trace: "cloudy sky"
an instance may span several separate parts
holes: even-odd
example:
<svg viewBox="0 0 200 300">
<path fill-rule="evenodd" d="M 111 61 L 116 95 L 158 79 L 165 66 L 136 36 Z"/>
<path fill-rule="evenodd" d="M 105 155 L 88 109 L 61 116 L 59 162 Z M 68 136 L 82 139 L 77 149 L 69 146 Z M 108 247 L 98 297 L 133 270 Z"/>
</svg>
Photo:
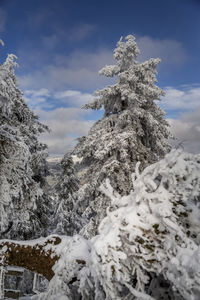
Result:
<svg viewBox="0 0 200 300">
<path fill-rule="evenodd" d="M 80 107 L 92 99 L 93 92 L 112 82 L 98 75 L 98 70 L 107 64 L 113 64 L 112 52 L 121 36 L 131 34 L 135 35 L 141 51 L 140 61 L 153 57 L 160 57 L 162 61 L 158 68 L 158 85 L 165 90 L 166 95 L 160 105 L 167 112 L 166 116 L 172 127 L 172 132 L 177 138 L 176 144 L 182 143 L 186 150 L 195 153 L 200 153 L 200 33 L 200 0 L 170 0 L 166 1 L 156 0 L 58 0 L 0 0 L 0 37 L 6 45 L 0 48 L 2 63 L 8 53 L 15 53 L 18 57 L 19 68 L 15 71 L 25 99 L 29 105 L 39 116 L 41 121 L 49 125 L 51 133 L 43 136 L 42 140 L 48 144 L 51 155 L 61 155 L 73 146 L 77 137 L 86 134 L 93 123 L 102 116 L 102 112 L 83 111 Z"/>
</svg>

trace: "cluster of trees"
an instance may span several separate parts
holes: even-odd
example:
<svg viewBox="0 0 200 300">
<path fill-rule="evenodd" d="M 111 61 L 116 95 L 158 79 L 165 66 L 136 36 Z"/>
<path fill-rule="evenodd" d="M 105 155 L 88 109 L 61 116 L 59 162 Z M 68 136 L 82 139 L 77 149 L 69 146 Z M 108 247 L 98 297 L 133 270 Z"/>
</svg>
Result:
<svg viewBox="0 0 200 300">
<path fill-rule="evenodd" d="M 1 208 L 0 223 L 1 237 L 18 240 L 28 240 L 53 233 L 63 235 L 51 237 L 47 240 L 26 242 L 27 248 L 23 242 L 0 241 L 0 249 L 1 257 L 6 257 L 7 264 L 13 264 L 12 257 L 19 255 L 18 264 L 45 275 L 40 263 L 49 260 L 48 265 L 53 265 L 48 288 L 44 293 L 36 295 L 34 299 L 133 299 L 144 300 L 161 299 L 165 300 L 176 299 L 196 300 L 200 298 L 199 244 L 200 240 L 199 222 L 200 218 L 199 204 L 200 196 L 200 155 L 185 154 L 182 150 L 172 150 L 168 140 L 171 136 L 163 112 L 155 102 L 163 95 L 163 91 L 156 85 L 156 67 L 160 59 L 151 59 L 142 63 L 136 61 L 139 51 L 134 36 L 130 35 L 124 40 L 120 39 L 114 52 L 116 65 L 107 66 L 100 70 L 100 74 L 117 78 L 116 83 L 96 92 L 94 100 L 83 107 L 87 109 L 104 109 L 104 117 L 93 125 L 87 136 L 81 137 L 73 151 L 64 156 L 61 163 L 62 171 L 54 188 L 56 204 L 53 209 L 50 197 L 45 191 L 45 177 L 48 173 L 45 145 L 39 143 L 37 137 L 39 133 L 48 130 L 28 108 L 17 85 L 14 73 L 15 61 L 14 55 L 9 55 L 5 63 L 0 66 L 0 202 Z M 38 248 L 37 261 L 33 259 L 31 269 L 29 253 L 33 253 Z M 73 163 L 73 154 L 81 158 L 78 168 Z M 23 261 L 20 262 L 20 253 L 23 253 Z"/>
</svg>

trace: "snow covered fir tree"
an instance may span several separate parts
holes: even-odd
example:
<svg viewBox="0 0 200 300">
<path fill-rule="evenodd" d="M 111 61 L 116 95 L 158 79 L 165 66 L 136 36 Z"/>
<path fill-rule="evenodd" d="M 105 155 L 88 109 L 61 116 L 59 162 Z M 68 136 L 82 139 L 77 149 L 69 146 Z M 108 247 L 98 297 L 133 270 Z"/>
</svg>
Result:
<svg viewBox="0 0 200 300">
<path fill-rule="evenodd" d="M 8 55 L 7 59 L 0 67 L 0 232 L 1 238 L 24 239 L 29 239 L 45 235 L 49 224 L 50 204 L 48 196 L 42 191 L 45 184 L 45 177 L 47 173 L 46 157 L 47 155 L 46 146 L 38 141 L 38 135 L 49 129 L 39 122 L 37 117 L 28 107 L 23 99 L 22 94 L 17 85 L 17 81 L 14 72 L 14 68 L 17 64 L 15 62 L 16 57 L 13 55 Z"/>
<path fill-rule="evenodd" d="M 114 85 L 110 85 L 101 90 L 95 92 L 96 97 L 92 102 L 85 105 L 84 108 L 93 110 L 104 109 L 104 117 L 93 125 L 88 135 L 81 138 L 75 148 L 73 153 L 82 159 L 82 175 L 80 180 L 83 185 L 77 195 L 77 221 L 82 215 L 82 221 L 76 231 L 87 237 L 95 236 L 100 221 L 105 215 L 106 210 L 109 205 L 109 199 L 103 195 L 99 190 L 99 186 L 104 182 L 106 178 L 109 178 L 114 189 L 122 195 L 126 195 L 133 188 L 131 176 L 137 162 L 141 161 L 141 169 L 162 157 L 170 150 L 170 146 L 167 140 L 170 135 L 168 128 L 168 124 L 164 117 L 164 113 L 155 102 L 164 94 L 162 90 L 155 85 L 156 79 L 156 67 L 160 61 L 159 59 L 150 59 L 142 63 L 137 61 L 137 57 L 140 52 L 133 36 L 129 35 L 124 40 L 120 39 L 114 52 L 114 57 L 117 63 L 117 65 L 105 66 L 99 73 L 108 77 L 117 77 L 117 81 Z"/>
<path fill-rule="evenodd" d="M 62 234 L 73 235 L 74 225 L 73 213 L 74 203 L 73 195 L 79 188 L 79 181 L 75 173 L 74 163 L 70 154 L 65 154 L 61 162 L 62 171 L 57 179 L 57 183 L 54 189 L 55 189 L 56 200 L 55 201 L 57 205 L 53 222 L 53 230 L 55 233 Z"/>
</svg>

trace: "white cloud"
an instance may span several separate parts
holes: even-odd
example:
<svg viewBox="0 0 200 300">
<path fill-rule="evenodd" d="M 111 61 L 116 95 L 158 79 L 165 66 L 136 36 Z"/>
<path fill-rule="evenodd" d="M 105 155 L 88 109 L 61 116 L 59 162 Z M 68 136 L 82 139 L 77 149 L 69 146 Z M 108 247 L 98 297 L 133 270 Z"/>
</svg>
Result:
<svg viewBox="0 0 200 300">
<path fill-rule="evenodd" d="M 176 67 L 182 64 L 186 61 L 187 57 L 186 51 L 185 50 L 181 43 L 175 40 L 167 39 L 154 39 L 150 37 L 146 36 L 142 37 L 141 37 L 136 40 L 140 49 L 141 53 L 140 58 L 141 61 L 148 59 L 152 57 L 155 58 L 161 58 L 161 67 L 167 68 L 171 68 Z"/>
<path fill-rule="evenodd" d="M 72 148 L 76 143 L 75 138 L 87 134 L 94 121 L 90 120 L 91 121 L 84 120 L 84 117 L 89 114 L 89 112 L 78 108 L 58 108 L 52 111 L 46 111 L 39 109 L 36 110 L 36 112 L 40 117 L 41 121 L 49 126 L 51 130 L 50 134 L 43 134 L 40 139 L 43 142 L 47 144 L 49 149 L 49 153 L 53 155 L 62 155 Z"/>
<path fill-rule="evenodd" d="M 168 87 L 165 89 L 166 95 L 165 95 L 161 104 L 162 108 L 166 110 L 185 110 L 189 111 L 194 110 L 200 107 L 200 85 L 192 86 L 187 85 L 179 89 L 176 89 L 172 87 Z"/>
<path fill-rule="evenodd" d="M 74 90 L 67 90 L 53 93 L 46 89 L 40 89 L 38 90 L 27 90 L 23 93 L 25 94 L 25 99 L 28 104 L 40 118 L 41 122 L 49 126 L 51 132 L 44 134 L 40 137 L 40 140 L 48 145 L 49 153 L 53 155 L 62 155 L 75 145 L 76 141 L 76 137 L 86 135 L 93 122 L 92 119 L 88 121 L 84 119 L 91 114 L 91 111 L 79 109 L 81 105 L 86 103 L 92 99 L 92 96 L 89 94 Z M 55 105 L 59 106 L 56 109 Z M 67 105 L 69 107 L 62 107 Z M 51 110 L 46 111 L 47 108 Z"/>
<path fill-rule="evenodd" d="M 42 108 L 40 109 L 50 108 L 55 109 L 55 107 L 61 107 L 65 106 L 72 107 L 80 107 L 85 104 L 89 102 L 93 99 L 92 95 L 88 93 L 84 93 L 80 91 L 74 90 L 66 90 L 57 92 L 53 92 L 45 88 L 42 88 L 38 90 L 25 90 L 24 93 L 24 98 L 29 106 L 33 109 Z"/>
<path fill-rule="evenodd" d="M 182 143 L 183 146 L 185 150 L 186 151 L 194 153 L 200 153 L 200 107 L 198 110 L 194 112 L 186 113 L 182 114 L 181 118 L 177 120 L 173 119 L 168 119 L 172 129 L 172 133 L 177 139 L 174 144 Z"/>
<path fill-rule="evenodd" d="M 37 107 L 49 108 L 48 98 L 50 97 L 50 93 L 48 89 L 42 88 L 38 90 L 25 90 L 24 93 L 24 98 L 29 106 L 33 109 Z"/>
<path fill-rule="evenodd" d="M 89 102 L 93 99 L 93 96 L 91 94 L 87 93 L 83 93 L 79 91 L 73 90 L 65 90 L 67 91 L 57 92 L 55 94 L 55 99 L 58 99 L 65 103 L 69 104 L 69 105 L 77 107 L 77 106 L 80 107 L 85 104 Z"/>
<path fill-rule="evenodd" d="M 168 120 L 170 124 L 172 129 L 172 133 L 177 139 L 172 143 L 175 144 L 182 143 L 185 150 L 189 152 L 196 153 L 200 153 L 200 84 L 194 84 L 192 85 L 182 85 L 179 89 L 171 87 L 167 87 L 165 90 L 166 94 L 160 104 L 162 108 L 170 113 L 179 112 L 179 119 L 175 119 L 169 118 Z M 180 111 L 182 113 L 180 116 Z"/>
<path fill-rule="evenodd" d="M 93 91 L 98 88 L 100 88 L 107 84 L 108 84 L 112 81 L 107 78 L 99 76 L 98 73 L 99 69 L 103 67 L 105 64 L 109 64 L 113 62 L 112 53 L 111 51 L 104 49 L 99 49 L 95 52 L 91 53 L 92 52 L 76 51 L 70 55 L 66 56 L 59 56 L 55 57 L 55 63 L 41 67 L 41 69 L 27 74 L 23 76 L 19 76 L 19 82 L 23 89 L 35 89 L 46 88 L 50 90 L 77 89 L 88 89 Z"/>
<path fill-rule="evenodd" d="M 50 94 L 48 90 L 49 89 L 41 88 L 43 89 L 35 90 L 26 90 L 25 92 L 28 97 L 29 95 L 33 97 L 42 97 L 40 96 L 49 97 L 50 95 Z"/>
</svg>

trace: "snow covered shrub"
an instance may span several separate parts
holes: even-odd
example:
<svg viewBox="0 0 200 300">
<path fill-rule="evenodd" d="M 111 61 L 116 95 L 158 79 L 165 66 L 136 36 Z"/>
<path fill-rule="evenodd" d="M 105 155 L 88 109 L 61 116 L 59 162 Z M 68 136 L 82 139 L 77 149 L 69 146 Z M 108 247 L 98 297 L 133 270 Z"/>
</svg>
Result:
<svg viewBox="0 0 200 300">
<path fill-rule="evenodd" d="M 182 150 L 172 150 L 164 159 L 148 167 L 140 175 L 137 167 L 133 179 L 134 190 L 128 195 L 123 197 L 113 190 L 108 180 L 100 189 L 111 199 L 111 207 L 107 209 L 107 215 L 102 221 L 99 227 L 99 234 L 88 241 L 79 236 L 69 237 L 62 249 L 60 245 L 57 252 L 61 254 L 61 258 L 54 267 L 55 275 L 49 284 L 49 288 L 43 299 L 57 299 L 56 294 L 68 297 L 68 299 L 79 299 L 112 300 L 116 299 L 159 300 L 196 300 L 200 299 L 200 210 L 200 155 L 185 154 Z"/>
<path fill-rule="evenodd" d="M 135 189 L 127 196 L 122 197 L 113 190 L 108 182 L 100 189 L 112 199 L 112 205 L 119 208 L 112 210 L 107 209 L 107 216 L 101 223 L 99 227 L 99 236 L 94 239 L 92 255 L 93 262 L 99 279 L 106 294 L 106 299 L 152 299 L 147 294 L 156 295 L 156 291 L 149 290 L 151 278 L 160 275 L 173 286 L 174 294 L 169 298 L 160 297 L 155 299 L 181 299 L 179 295 L 188 300 L 200 299 L 200 215 L 200 155 L 194 155 L 185 153 L 180 150 L 173 150 L 162 160 L 148 167 L 140 175 L 137 168 L 133 184 Z M 129 298 L 130 294 L 134 295 L 134 298 Z"/>
</svg>

